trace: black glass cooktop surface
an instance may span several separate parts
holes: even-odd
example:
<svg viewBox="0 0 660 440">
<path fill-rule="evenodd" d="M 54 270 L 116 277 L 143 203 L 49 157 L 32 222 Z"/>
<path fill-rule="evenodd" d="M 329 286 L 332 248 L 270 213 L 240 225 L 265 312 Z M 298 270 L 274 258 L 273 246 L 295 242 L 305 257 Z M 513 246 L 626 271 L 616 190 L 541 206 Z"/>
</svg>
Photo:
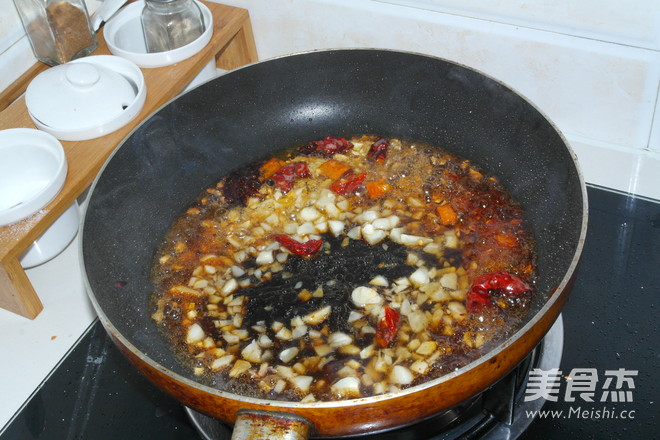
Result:
<svg viewBox="0 0 660 440">
<path fill-rule="evenodd" d="M 524 399 L 548 398 L 540 413 L 522 415 L 535 418 L 519 439 L 645 439 L 658 438 L 659 397 L 658 393 L 660 344 L 658 336 L 658 299 L 660 288 L 660 203 L 624 195 L 589 186 L 589 227 L 584 251 L 572 293 L 563 311 L 564 339 L 563 357 L 557 370 L 537 370 L 529 374 Z M 171 440 L 200 438 L 181 405 L 154 387 L 137 373 L 115 348 L 97 321 L 1 433 L 0 440 L 61 439 L 150 439 Z M 425 438 L 417 434 L 402 434 L 402 438 Z"/>
</svg>

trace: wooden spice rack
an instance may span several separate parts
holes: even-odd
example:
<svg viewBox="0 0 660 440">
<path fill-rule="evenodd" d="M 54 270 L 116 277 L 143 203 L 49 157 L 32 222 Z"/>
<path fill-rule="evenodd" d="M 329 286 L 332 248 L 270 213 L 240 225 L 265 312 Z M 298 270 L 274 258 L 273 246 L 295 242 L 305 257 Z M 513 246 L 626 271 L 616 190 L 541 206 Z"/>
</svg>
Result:
<svg viewBox="0 0 660 440">
<path fill-rule="evenodd" d="M 56 198 L 46 207 L 27 219 L 9 226 L 0 227 L 0 307 L 33 320 L 41 312 L 43 306 L 20 263 L 20 258 L 27 249 L 82 193 L 91 184 L 109 155 L 138 124 L 160 107 L 175 97 L 186 87 L 202 68 L 215 58 L 217 67 L 229 70 L 257 61 L 257 55 L 248 10 L 203 1 L 213 15 L 214 32 L 211 41 L 196 55 L 177 64 L 160 68 L 142 69 L 146 85 L 147 93 L 145 105 L 138 117 L 129 124 L 114 132 L 96 139 L 72 142 L 62 141 L 68 164 L 68 175 L 63 188 Z M 0 96 L 0 129 L 24 127 L 36 128 L 28 114 L 24 98 L 20 97 L 31 79 L 48 66 L 38 63 Z M 102 34 L 98 33 L 99 47 L 92 55 L 110 54 Z"/>
</svg>

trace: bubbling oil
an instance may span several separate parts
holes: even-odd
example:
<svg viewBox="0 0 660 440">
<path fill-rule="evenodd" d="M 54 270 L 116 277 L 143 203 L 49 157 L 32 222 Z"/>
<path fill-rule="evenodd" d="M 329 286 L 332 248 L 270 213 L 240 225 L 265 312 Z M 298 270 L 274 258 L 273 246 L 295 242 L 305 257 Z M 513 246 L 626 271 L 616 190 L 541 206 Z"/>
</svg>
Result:
<svg viewBox="0 0 660 440">
<path fill-rule="evenodd" d="M 250 164 L 220 180 L 194 201 L 169 230 L 154 264 L 153 316 L 178 356 L 202 382 L 228 392 L 275 400 L 311 402 L 320 400 L 342 400 L 392 392 L 431 380 L 467 365 L 501 343 L 518 328 L 526 314 L 533 294 L 512 297 L 493 290 L 487 306 L 473 311 L 466 310 L 472 284 L 481 275 L 505 271 L 533 284 L 535 244 L 527 231 L 523 211 L 493 176 L 488 176 L 468 161 L 423 143 L 388 139 L 386 155 L 374 160 L 373 145 L 384 142 L 373 135 L 350 138 L 351 147 L 338 153 L 319 150 L 327 139 L 278 153 L 271 159 Z M 321 249 L 312 255 L 298 254 L 273 238 L 283 234 L 301 245 L 310 241 L 322 241 Z"/>
</svg>

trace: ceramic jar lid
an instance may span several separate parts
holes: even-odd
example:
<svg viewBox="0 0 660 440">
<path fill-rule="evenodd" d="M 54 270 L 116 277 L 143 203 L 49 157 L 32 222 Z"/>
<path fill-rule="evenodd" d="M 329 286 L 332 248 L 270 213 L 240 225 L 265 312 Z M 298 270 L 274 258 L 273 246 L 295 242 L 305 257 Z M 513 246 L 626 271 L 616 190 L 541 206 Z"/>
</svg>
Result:
<svg viewBox="0 0 660 440">
<path fill-rule="evenodd" d="M 139 67 L 130 61 L 114 56 L 101 55 L 77 59 L 71 62 L 51 68 L 37 76 L 28 86 L 25 99 L 29 114 L 37 127 L 63 140 L 82 140 L 95 138 L 107 134 L 120 128 L 135 118 L 144 105 L 146 94 L 144 79 Z"/>
</svg>

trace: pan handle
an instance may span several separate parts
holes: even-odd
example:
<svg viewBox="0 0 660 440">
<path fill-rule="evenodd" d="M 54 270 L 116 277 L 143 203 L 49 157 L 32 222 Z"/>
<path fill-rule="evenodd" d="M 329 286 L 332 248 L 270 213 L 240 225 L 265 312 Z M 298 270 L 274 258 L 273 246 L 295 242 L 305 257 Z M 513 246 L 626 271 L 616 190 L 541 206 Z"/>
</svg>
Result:
<svg viewBox="0 0 660 440">
<path fill-rule="evenodd" d="M 240 410 L 237 414 L 237 419 L 233 429 L 232 440 L 304 440 L 308 439 L 312 429 L 312 423 L 306 419 L 300 416 L 288 413 L 254 410 Z"/>
</svg>

